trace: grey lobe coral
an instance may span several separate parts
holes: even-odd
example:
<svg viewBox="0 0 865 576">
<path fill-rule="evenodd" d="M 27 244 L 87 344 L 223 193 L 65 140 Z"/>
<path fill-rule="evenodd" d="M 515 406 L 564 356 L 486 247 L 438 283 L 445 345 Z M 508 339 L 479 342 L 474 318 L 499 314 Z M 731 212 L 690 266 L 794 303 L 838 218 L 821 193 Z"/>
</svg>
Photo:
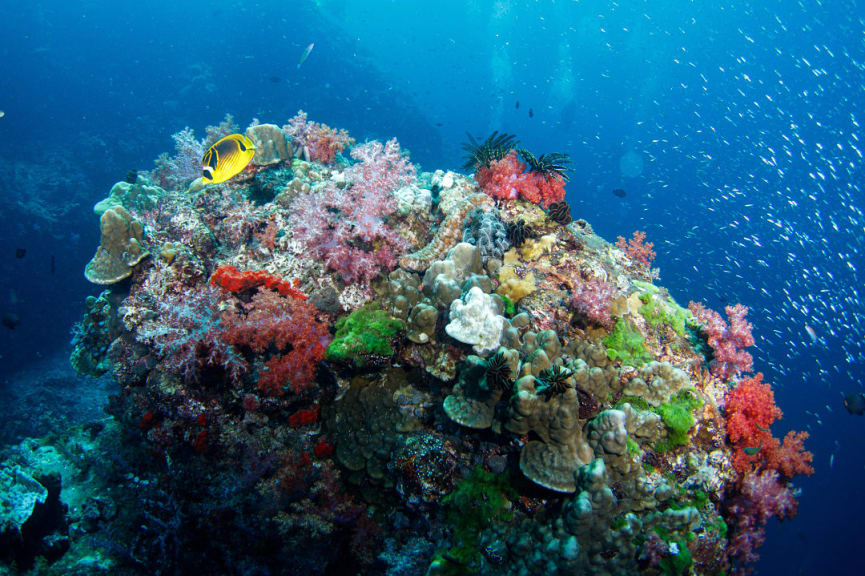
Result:
<svg viewBox="0 0 865 576">
<path fill-rule="evenodd" d="M 492 258 L 501 260 L 504 254 L 511 246 L 508 236 L 506 227 L 496 212 L 485 210 L 481 208 L 477 208 L 469 213 L 465 220 L 465 228 L 463 234 L 463 241 L 476 246 L 480 249 L 482 259 L 486 262 Z"/>
</svg>

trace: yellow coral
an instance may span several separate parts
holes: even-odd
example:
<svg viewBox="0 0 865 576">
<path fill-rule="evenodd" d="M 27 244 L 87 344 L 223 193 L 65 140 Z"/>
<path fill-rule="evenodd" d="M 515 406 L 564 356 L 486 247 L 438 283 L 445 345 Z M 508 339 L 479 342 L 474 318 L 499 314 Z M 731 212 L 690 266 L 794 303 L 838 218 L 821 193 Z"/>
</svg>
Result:
<svg viewBox="0 0 865 576">
<path fill-rule="evenodd" d="M 502 296 L 507 296 L 511 301 L 516 302 L 528 295 L 534 292 L 537 288 L 533 272 L 526 274 L 521 277 L 517 273 L 516 269 L 520 261 L 519 257 L 515 249 L 509 249 L 504 256 L 504 265 L 500 268 L 498 277 L 500 285 L 496 292 Z"/>
<path fill-rule="evenodd" d="M 527 240 L 520 250 L 522 257 L 525 261 L 534 261 L 538 259 L 545 253 L 551 253 L 556 243 L 557 239 L 555 234 L 549 234 L 537 239 Z"/>
</svg>

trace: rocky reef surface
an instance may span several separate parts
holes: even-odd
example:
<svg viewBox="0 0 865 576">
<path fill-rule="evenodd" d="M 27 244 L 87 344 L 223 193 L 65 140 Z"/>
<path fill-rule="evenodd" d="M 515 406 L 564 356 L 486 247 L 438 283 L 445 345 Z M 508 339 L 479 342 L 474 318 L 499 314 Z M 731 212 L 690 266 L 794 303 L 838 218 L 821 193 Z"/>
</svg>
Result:
<svg viewBox="0 0 865 576">
<path fill-rule="evenodd" d="M 656 282 L 652 247 L 641 233 L 612 244 L 594 234 L 587 220 L 572 220 L 561 177 L 520 161 L 511 141 L 491 138 L 492 153 L 473 156 L 479 180 L 450 171 L 419 172 L 396 141 L 355 144 L 345 133 L 307 120 L 302 113 L 283 128 L 255 123 L 246 130 L 260 152 L 238 177 L 217 186 L 193 180 L 202 142 L 186 131 L 177 136 L 177 155 L 160 157 L 157 169 L 118 182 L 97 206 L 103 239 L 85 275 L 105 291 L 88 299 L 70 361 L 82 375 L 112 374 L 122 391 L 110 400 L 110 420 L 68 429 L 66 436 L 27 441 L 4 454 L 0 560 L 11 570 L 69 574 L 113 573 L 326 574 L 719 574 L 748 571 L 769 519 L 795 515 L 791 477 L 812 471 L 801 432 L 776 440 L 769 428 L 781 415 L 768 384 L 751 372 L 751 334 L 744 306 L 728 307 L 728 320 L 696 303 L 683 308 Z M 230 127 L 208 130 L 211 141 Z"/>
</svg>

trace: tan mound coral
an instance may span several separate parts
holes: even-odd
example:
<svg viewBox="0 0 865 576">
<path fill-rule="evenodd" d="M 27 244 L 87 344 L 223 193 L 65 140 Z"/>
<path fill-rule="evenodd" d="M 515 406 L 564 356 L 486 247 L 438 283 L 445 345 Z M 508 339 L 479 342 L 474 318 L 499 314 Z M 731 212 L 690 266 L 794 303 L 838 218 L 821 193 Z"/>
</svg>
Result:
<svg viewBox="0 0 865 576">
<path fill-rule="evenodd" d="M 690 385 L 690 380 L 686 373 L 667 362 L 651 361 L 639 369 L 638 376 L 630 380 L 623 391 L 626 396 L 636 396 L 642 398 L 652 406 L 657 406 L 667 401 L 680 390 Z"/>
<path fill-rule="evenodd" d="M 289 160 L 293 157 L 293 150 L 281 128 L 273 124 L 260 124 L 249 127 L 246 131 L 246 136 L 251 139 L 255 145 L 256 150 L 252 160 L 253 164 L 259 166 L 274 164 Z"/>
<path fill-rule="evenodd" d="M 584 436 L 579 418 L 579 401 L 576 389 L 572 386 L 559 393 L 541 393 L 536 388 L 537 379 L 532 375 L 522 377 L 516 384 L 514 395 L 510 404 L 511 417 L 506 424 L 507 429 L 518 434 L 536 433 L 541 440 L 531 440 L 521 449 L 520 468 L 527 477 L 536 483 L 554 491 L 571 493 L 577 490 L 577 473 L 580 467 L 592 461 L 595 454 Z"/>
<path fill-rule="evenodd" d="M 149 210 L 155 208 L 160 199 L 168 193 L 159 186 L 151 184 L 145 177 L 138 175 L 134 183 L 123 181 L 115 183 L 109 192 L 109 196 L 96 204 L 93 208 L 94 213 L 101 217 L 108 209 L 118 206 L 128 209 L 141 210 Z"/>
<path fill-rule="evenodd" d="M 452 394 L 446 397 L 443 406 L 446 413 L 452 420 L 466 427 L 477 429 L 484 429 L 492 427 L 496 405 L 502 397 L 504 390 L 510 386 L 511 378 L 517 374 L 520 362 L 518 352 L 502 347 L 488 360 L 472 355 L 468 356 L 460 371 L 459 383 L 455 386 Z"/>
<path fill-rule="evenodd" d="M 132 274 L 134 266 L 150 254 L 142 245 L 143 237 L 143 229 L 140 223 L 134 220 L 130 213 L 121 206 L 114 206 L 106 211 L 102 216 L 100 221 L 101 235 L 101 243 L 96 253 L 85 268 L 85 277 L 92 283 L 103 285 L 113 284 L 128 277 Z"/>
<path fill-rule="evenodd" d="M 394 399 L 398 392 L 406 386 L 407 373 L 395 368 L 375 376 L 357 376 L 352 379 L 350 386 L 341 400 L 326 411 L 326 420 L 335 437 L 337 460 L 351 472 L 365 472 L 365 478 L 389 486 L 393 480 L 386 474 L 387 463 L 391 458 L 394 447 L 401 430 L 416 428 L 408 423 L 414 416 L 401 412 Z M 355 481 L 365 481 L 355 477 Z"/>
</svg>

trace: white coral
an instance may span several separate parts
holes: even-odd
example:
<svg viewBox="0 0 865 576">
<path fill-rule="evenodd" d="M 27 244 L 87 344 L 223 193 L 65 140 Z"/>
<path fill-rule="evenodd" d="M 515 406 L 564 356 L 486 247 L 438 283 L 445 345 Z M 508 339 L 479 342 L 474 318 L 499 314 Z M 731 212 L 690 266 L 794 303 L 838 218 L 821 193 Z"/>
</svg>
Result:
<svg viewBox="0 0 865 576">
<path fill-rule="evenodd" d="M 505 319 L 497 313 L 490 295 L 483 292 L 480 287 L 474 286 L 463 299 L 456 299 L 451 303 L 450 312 L 450 321 L 445 328 L 448 335 L 461 342 L 473 345 L 474 350 L 477 354 L 482 355 L 495 350 L 499 347 L 504 326 Z"/>
</svg>

